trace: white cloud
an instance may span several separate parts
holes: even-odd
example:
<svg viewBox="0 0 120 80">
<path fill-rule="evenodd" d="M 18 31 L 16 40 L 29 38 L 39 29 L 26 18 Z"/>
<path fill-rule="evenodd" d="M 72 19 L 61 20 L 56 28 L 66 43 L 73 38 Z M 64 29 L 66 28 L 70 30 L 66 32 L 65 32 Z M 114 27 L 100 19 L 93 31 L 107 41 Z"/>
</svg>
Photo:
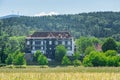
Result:
<svg viewBox="0 0 120 80">
<path fill-rule="evenodd" d="M 47 16 L 58 15 L 59 13 L 54 12 L 44 13 L 46 12 L 42 12 L 38 14 L 33 15 L 36 16 Z"/>
</svg>

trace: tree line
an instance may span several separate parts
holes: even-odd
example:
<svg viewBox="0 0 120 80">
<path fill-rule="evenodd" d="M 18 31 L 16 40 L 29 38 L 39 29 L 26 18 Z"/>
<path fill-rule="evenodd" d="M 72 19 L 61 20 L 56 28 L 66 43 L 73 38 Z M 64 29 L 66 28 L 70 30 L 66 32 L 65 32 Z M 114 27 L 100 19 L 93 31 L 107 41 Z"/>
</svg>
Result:
<svg viewBox="0 0 120 80">
<path fill-rule="evenodd" d="M 120 32 L 120 27 L 119 29 L 120 23 L 120 12 L 93 12 L 89 13 L 85 13 L 69 15 L 61 15 L 49 16 L 33 17 L 25 16 L 13 17 L 9 18 L 1 19 L 2 23 L 1 29 L 5 32 L 10 36 L 25 36 L 32 33 L 32 32 L 37 31 L 69 31 L 75 38 L 79 38 L 81 36 L 94 36 L 98 38 L 108 37 L 112 37 L 116 39 L 116 40 L 120 40 L 120 36 L 119 38 Z"/>
</svg>

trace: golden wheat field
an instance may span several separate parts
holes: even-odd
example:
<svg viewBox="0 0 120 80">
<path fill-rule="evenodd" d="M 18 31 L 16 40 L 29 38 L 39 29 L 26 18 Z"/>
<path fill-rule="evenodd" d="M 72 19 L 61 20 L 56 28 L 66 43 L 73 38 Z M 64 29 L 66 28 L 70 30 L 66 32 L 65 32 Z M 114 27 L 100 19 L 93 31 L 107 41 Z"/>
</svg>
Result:
<svg viewBox="0 0 120 80">
<path fill-rule="evenodd" d="M 85 67 L 55 67 L 53 68 L 49 67 L 45 68 L 35 67 L 29 67 L 25 68 L 0 68 L 0 80 L 120 80 L 120 68 L 118 67 L 93 67 L 89 68 Z"/>
</svg>

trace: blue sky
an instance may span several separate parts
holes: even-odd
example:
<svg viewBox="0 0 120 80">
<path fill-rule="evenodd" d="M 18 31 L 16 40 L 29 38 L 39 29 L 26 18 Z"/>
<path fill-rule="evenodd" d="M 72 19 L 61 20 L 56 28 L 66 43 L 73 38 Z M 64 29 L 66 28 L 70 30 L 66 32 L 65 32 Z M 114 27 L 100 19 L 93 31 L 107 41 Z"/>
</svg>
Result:
<svg viewBox="0 0 120 80">
<path fill-rule="evenodd" d="M 118 11 L 116 12 L 120 11 L 120 0 L 0 0 L 0 16 L 2 16 L 10 14 L 15 14 L 26 15 L 30 16 L 39 15 L 56 14 L 73 14 L 87 12 L 105 11 Z"/>
</svg>

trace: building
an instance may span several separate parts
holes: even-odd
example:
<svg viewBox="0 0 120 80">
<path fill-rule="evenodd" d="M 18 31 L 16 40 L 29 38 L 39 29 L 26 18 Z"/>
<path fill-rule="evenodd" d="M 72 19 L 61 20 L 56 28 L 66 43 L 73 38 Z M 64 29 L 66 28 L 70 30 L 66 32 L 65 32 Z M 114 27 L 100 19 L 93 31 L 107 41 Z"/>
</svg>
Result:
<svg viewBox="0 0 120 80">
<path fill-rule="evenodd" d="M 68 56 L 72 56 L 74 52 L 74 42 L 73 38 L 70 34 L 69 32 L 34 32 L 34 33 L 26 38 L 26 51 L 27 49 L 26 53 L 30 53 L 33 54 L 38 50 L 39 50 L 45 55 L 49 58 L 55 58 L 55 50 L 56 46 L 61 44 L 64 45 L 67 50 L 67 54 Z"/>
</svg>

